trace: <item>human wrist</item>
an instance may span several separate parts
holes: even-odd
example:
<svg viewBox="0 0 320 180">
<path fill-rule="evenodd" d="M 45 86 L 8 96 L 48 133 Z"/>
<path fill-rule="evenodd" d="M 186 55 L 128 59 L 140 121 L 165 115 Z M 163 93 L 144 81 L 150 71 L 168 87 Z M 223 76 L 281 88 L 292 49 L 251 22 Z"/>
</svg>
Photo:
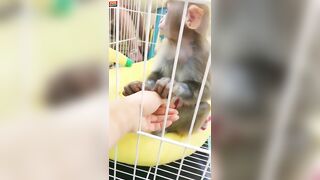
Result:
<svg viewBox="0 0 320 180">
<path fill-rule="evenodd" d="M 126 112 L 124 112 L 129 114 L 126 116 L 130 117 L 130 120 L 127 121 L 129 130 L 129 132 L 134 132 L 138 130 L 139 124 L 140 116 L 141 100 L 139 99 L 135 96 L 127 96 L 125 99 L 124 103 L 125 105 L 125 109 L 129 110 Z"/>
</svg>

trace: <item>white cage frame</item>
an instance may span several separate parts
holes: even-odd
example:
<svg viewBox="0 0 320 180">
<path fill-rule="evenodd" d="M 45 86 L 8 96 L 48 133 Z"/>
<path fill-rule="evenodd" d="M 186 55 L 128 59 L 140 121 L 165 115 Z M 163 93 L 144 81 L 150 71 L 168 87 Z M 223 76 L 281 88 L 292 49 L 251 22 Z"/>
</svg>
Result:
<svg viewBox="0 0 320 180">
<path fill-rule="evenodd" d="M 270 139 L 266 153 L 266 158 L 262 166 L 260 180 L 273 180 L 277 169 L 278 160 L 281 155 L 282 144 L 285 140 L 286 129 L 290 121 L 290 115 L 295 102 L 295 98 L 299 88 L 302 73 L 304 72 L 307 59 L 307 49 L 311 43 L 312 39 L 312 35 L 316 32 L 316 21 L 319 16 L 320 8 L 320 1 L 316 0 L 308 0 L 301 26 L 297 39 L 292 52 L 292 63 L 289 70 L 289 79 L 285 85 L 283 98 L 279 107 L 279 111 L 275 115 L 274 131 Z M 159 152 L 161 151 L 162 143 L 166 142 L 181 146 L 187 149 L 189 148 L 208 155 L 205 171 L 200 179 L 206 179 L 207 168 L 210 168 L 211 153 L 210 149 L 195 147 L 188 144 L 176 142 L 169 139 L 164 138 L 164 128 L 163 128 L 161 137 L 155 136 L 141 131 L 141 125 L 138 132 L 137 151 L 138 153 L 138 147 L 140 136 L 147 136 L 151 138 L 157 139 L 161 141 Z M 171 78 L 174 79 L 181 42 L 181 38 L 183 33 L 183 28 L 180 28 L 178 41 L 178 45 L 174 61 L 173 73 Z M 183 27 L 188 3 L 192 2 L 203 3 L 209 3 L 212 1 L 206 0 L 181 0 L 185 2 L 182 22 L 180 27 Z M 146 29 L 150 29 L 151 11 L 151 3 L 148 3 L 147 8 L 147 12 L 141 12 L 140 9 L 132 12 L 147 14 L 147 22 Z M 132 40 L 131 38 L 124 40 L 120 40 L 119 33 L 117 33 L 116 41 L 111 43 L 115 44 L 116 50 L 122 52 L 119 48 L 119 43 Z M 189 179 L 186 177 L 180 176 L 182 171 L 183 162 L 185 158 L 180 161 L 176 179 Z M 200 92 L 192 121 L 194 123 L 195 118 L 199 105 L 199 101 L 202 95 L 204 83 L 202 83 Z M 153 174 L 151 172 L 152 168 L 149 168 L 148 175 L 152 174 L 154 179 L 156 179 L 159 168 L 159 154 L 158 156 L 158 161 Z M 139 41 L 145 43 L 144 52 L 148 52 L 149 36 L 149 31 L 146 31 L 145 37 L 145 41 Z M 119 63 L 117 57 L 116 74 L 117 82 L 116 86 L 117 92 L 119 89 L 119 72 L 118 74 Z M 211 54 L 208 60 L 203 82 L 205 82 L 211 63 Z M 117 169 L 117 152 L 115 156 L 113 171 L 114 170 L 113 178 L 118 179 L 116 175 Z M 137 154 L 135 164 L 133 168 L 133 179 L 142 178 L 136 175 L 137 168 Z M 119 7 L 116 8 L 116 16 L 117 22 L 119 22 L 119 10 L 124 9 Z M 135 0 L 127 0 L 135 5 L 135 7 L 140 7 L 141 0 L 137 0 L 138 4 L 134 4 Z M 147 56 L 144 56 L 144 66 L 143 77 L 146 78 L 145 73 Z M 169 99 L 171 99 L 173 83 L 170 84 Z M 168 110 L 168 104 L 167 104 L 165 120 L 165 125 L 167 120 Z M 115 30 L 119 32 L 119 23 L 116 22 Z M 193 127 L 192 125 L 189 132 L 189 137 Z M 144 81 L 142 91 L 144 91 L 145 86 Z M 140 113 L 140 120 L 142 116 L 142 110 Z M 141 100 L 143 104 L 143 95 Z M 137 21 L 140 21 L 137 16 Z M 152 0 L 147 1 L 151 2 Z"/>
<path fill-rule="evenodd" d="M 129 9 L 122 7 L 121 1 L 117 0 L 118 4 L 117 7 L 109 7 L 109 10 L 113 9 L 113 16 L 116 20 L 116 23 L 112 28 L 110 23 L 110 29 L 114 32 L 125 32 L 132 33 L 132 30 L 129 30 L 122 26 L 120 30 L 120 11 L 126 11 L 133 14 L 133 20 L 137 24 L 139 24 L 140 18 L 139 13 L 147 14 L 146 25 L 145 40 L 138 39 L 139 31 L 139 25 L 134 37 L 127 37 L 122 33 L 116 33 L 115 38 L 110 40 L 110 46 L 114 48 L 117 52 L 121 52 L 126 54 L 125 50 L 120 45 L 120 43 L 125 43 L 130 44 L 130 41 L 135 41 L 138 43 L 144 43 L 144 53 L 143 58 L 144 63 L 142 93 L 145 89 L 147 54 L 149 45 L 155 42 L 150 42 L 149 35 L 150 37 L 151 17 L 153 15 L 163 16 L 163 14 L 157 14 L 156 12 L 152 12 L 152 0 L 148 0 L 145 8 L 146 12 L 141 11 L 141 0 L 129 0 L 127 1 Z M 155 167 L 150 167 L 146 178 L 148 179 L 152 176 L 154 180 L 159 178 L 166 179 L 166 178 L 158 175 L 160 156 L 163 142 L 171 143 L 184 148 L 183 156 L 185 156 L 186 150 L 190 149 L 198 151 L 192 155 L 195 156 L 201 152 L 207 156 L 204 169 L 198 179 L 211 179 L 210 176 L 211 150 L 204 145 L 203 147 L 198 147 L 185 143 L 178 142 L 164 137 L 165 128 L 162 129 L 161 137 L 149 134 L 141 131 L 141 124 L 139 121 L 139 130 L 137 131 L 138 137 L 136 149 L 136 159 L 133 168 L 132 179 L 142 178 L 137 175 L 137 168 L 140 136 L 146 136 L 155 139 L 160 140 L 160 144 L 158 152 L 157 162 Z M 188 135 L 187 143 L 189 141 L 193 128 L 203 92 L 206 80 L 208 76 L 211 65 L 211 54 L 208 59 L 203 79 L 192 120 L 191 126 Z M 180 26 L 180 30 L 178 40 L 177 49 L 174 60 L 173 71 L 171 79 L 174 79 L 177 66 L 179 52 L 180 52 L 181 41 L 183 33 L 183 27 L 185 23 L 188 4 L 192 1 L 185 0 L 182 19 Z M 175 179 L 191 179 L 182 175 L 184 164 L 184 162 L 189 160 L 182 158 L 178 167 Z M 112 168 L 111 165 L 109 169 L 113 171 L 112 179 L 121 179 L 117 177 L 117 145 L 115 148 L 115 155 Z M 119 92 L 119 83 L 120 75 L 118 70 L 119 68 L 119 62 L 118 53 L 116 54 L 116 91 Z M 164 128 L 166 125 L 168 116 L 169 106 L 168 106 L 172 96 L 173 82 L 170 86 L 168 101 L 165 115 Z M 199 3 L 206 3 L 210 4 L 210 0 L 203 0 L 199 1 L 193 1 Z M 165 0 L 161 0 L 161 6 L 156 5 L 163 8 Z M 140 108 L 140 122 L 142 117 L 142 108 Z M 111 11 L 109 11 L 109 17 L 112 17 Z M 141 105 L 143 102 L 143 96 L 142 94 Z M 170 165 L 166 165 L 163 167 L 170 167 Z M 153 174 L 150 170 L 154 169 Z M 160 1 L 156 1 L 157 4 Z M 135 16 L 134 13 L 138 13 Z"/>
</svg>

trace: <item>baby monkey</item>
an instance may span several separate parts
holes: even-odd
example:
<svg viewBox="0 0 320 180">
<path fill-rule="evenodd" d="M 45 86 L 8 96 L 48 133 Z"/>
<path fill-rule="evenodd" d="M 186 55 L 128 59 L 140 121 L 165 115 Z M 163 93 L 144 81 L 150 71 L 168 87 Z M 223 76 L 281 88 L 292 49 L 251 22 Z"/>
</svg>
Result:
<svg viewBox="0 0 320 180">
<path fill-rule="evenodd" d="M 187 15 L 183 33 L 173 89 L 173 100 L 179 112 L 179 120 L 166 129 L 167 132 L 174 132 L 182 135 L 188 133 L 190 128 L 196 103 L 199 93 L 207 62 L 209 57 L 210 45 L 206 38 L 209 23 L 210 13 L 209 9 L 206 5 L 190 3 L 187 10 Z M 159 26 L 161 32 L 165 37 L 156 56 L 156 61 L 152 71 L 148 77 L 146 82 L 145 89 L 155 91 L 163 98 L 168 98 L 169 91 L 175 55 L 177 47 L 180 25 L 182 18 L 184 2 L 169 0 L 167 3 L 167 13 L 162 20 Z M 193 132 L 199 130 L 203 122 L 204 122 L 210 111 L 210 106 L 207 102 L 210 97 L 210 76 L 208 76 L 199 108 L 194 127 Z M 142 90 L 142 82 L 138 81 L 134 81 L 125 86 L 123 94 L 126 96 Z"/>
</svg>

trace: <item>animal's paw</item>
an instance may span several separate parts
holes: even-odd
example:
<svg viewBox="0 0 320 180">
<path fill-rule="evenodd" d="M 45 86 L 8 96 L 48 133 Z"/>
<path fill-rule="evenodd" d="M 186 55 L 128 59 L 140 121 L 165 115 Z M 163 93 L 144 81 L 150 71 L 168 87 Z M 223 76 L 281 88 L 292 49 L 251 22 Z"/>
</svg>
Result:
<svg viewBox="0 0 320 180">
<path fill-rule="evenodd" d="M 128 84 L 128 85 L 124 87 L 123 95 L 125 96 L 129 96 L 129 95 L 133 94 L 142 90 L 142 82 L 140 81 L 135 81 Z"/>
<path fill-rule="evenodd" d="M 202 130 L 206 130 L 208 126 L 211 122 L 211 116 L 209 116 L 204 122 L 201 127 Z"/>
<path fill-rule="evenodd" d="M 167 77 L 164 77 L 160 79 L 156 81 L 156 82 L 155 86 L 153 90 L 158 93 L 161 97 L 161 98 L 165 98 L 164 99 L 168 97 L 170 87 L 170 83 L 171 79 Z"/>
<path fill-rule="evenodd" d="M 188 85 L 184 83 L 182 83 L 176 82 L 173 87 L 173 92 L 174 96 L 181 97 L 185 96 L 185 94 L 188 89 Z"/>
</svg>

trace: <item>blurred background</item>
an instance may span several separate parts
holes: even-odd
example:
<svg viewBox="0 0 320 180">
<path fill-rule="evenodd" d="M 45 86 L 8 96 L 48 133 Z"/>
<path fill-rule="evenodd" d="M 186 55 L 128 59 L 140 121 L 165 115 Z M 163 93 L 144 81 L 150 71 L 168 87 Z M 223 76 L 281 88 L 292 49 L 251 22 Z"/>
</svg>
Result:
<svg viewBox="0 0 320 180">
<path fill-rule="evenodd" d="M 240 180 L 273 179 L 286 180 L 320 179 L 320 95 L 320 65 L 320 13 L 318 0 L 299 1 L 295 0 L 217 0 L 212 3 L 212 42 L 213 46 L 212 63 L 214 85 L 212 97 L 213 113 L 212 131 L 213 153 L 213 179 Z M 105 145 L 106 141 L 101 134 L 89 135 L 101 128 L 106 128 L 106 109 L 107 89 L 107 62 L 108 38 L 113 39 L 112 29 L 108 30 L 108 25 L 113 26 L 108 20 L 107 2 L 94 0 L 0 0 L 0 179 L 33 179 L 101 179 L 106 177 L 107 163 Z M 140 61 L 147 53 L 122 51 L 135 61 Z M 71 109 L 62 106 L 67 102 L 73 104 Z M 61 123 L 67 116 L 69 120 L 67 124 Z M 93 160 L 88 154 L 98 154 Z M 76 138 L 84 139 L 80 142 L 73 141 Z M 97 74 L 88 79 L 89 74 Z M 101 99 L 92 103 L 95 98 Z M 61 143 L 65 146 L 54 146 Z M 92 117 L 98 117 L 94 122 Z"/>
<path fill-rule="evenodd" d="M 35 96 L 39 96 L 46 83 L 55 72 L 76 63 L 78 64 L 88 62 L 106 61 L 107 33 L 106 20 L 106 9 L 100 4 L 106 4 L 93 0 L 40 0 L 20 1 L 16 0 L 12 1 L 1 1 L 0 17 L 1 29 L 1 74 L 2 72 L 1 87 L 6 87 L 1 89 L 1 112 L 8 113 L 12 107 L 8 104 L 17 104 L 13 101 L 12 97 L 18 101 L 25 99 L 19 95 L 28 95 L 32 96 L 34 105 L 40 103 L 40 98 Z"/>
<path fill-rule="evenodd" d="M 100 179 L 106 176 L 107 161 L 105 144 L 107 139 L 97 132 L 106 132 L 107 114 L 107 51 L 108 43 L 107 2 L 94 0 L 0 0 L 0 7 L 0 137 L 0 179 Z M 67 102 L 71 104 L 71 108 L 64 106 Z M 90 74 L 95 74 L 89 80 Z M 80 138 L 84 142 L 79 142 Z M 88 156 L 93 154 L 97 156 Z"/>
<path fill-rule="evenodd" d="M 216 168 L 218 179 L 229 180 L 284 179 L 319 179 L 320 168 L 319 161 L 319 134 L 320 130 L 319 119 L 319 98 L 320 76 L 319 72 L 320 14 L 319 1 L 271 0 L 241 0 L 237 1 L 223 0 L 213 2 L 213 29 L 212 33 L 213 51 L 212 67 L 213 71 L 213 128 L 212 132 L 213 150 L 213 163 Z"/>
</svg>

